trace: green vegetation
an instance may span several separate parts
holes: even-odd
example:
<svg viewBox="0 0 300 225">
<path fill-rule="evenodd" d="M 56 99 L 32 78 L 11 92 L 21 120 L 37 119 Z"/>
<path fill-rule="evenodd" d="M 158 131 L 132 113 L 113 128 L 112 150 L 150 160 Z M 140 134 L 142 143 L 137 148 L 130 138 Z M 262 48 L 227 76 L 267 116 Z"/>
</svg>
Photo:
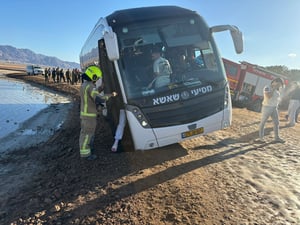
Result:
<svg viewBox="0 0 300 225">
<path fill-rule="evenodd" d="M 276 66 L 271 66 L 265 67 L 266 69 L 279 74 L 285 75 L 291 80 L 300 81 L 300 70 L 296 69 L 289 70 L 288 67 L 282 65 L 278 65 Z"/>
</svg>

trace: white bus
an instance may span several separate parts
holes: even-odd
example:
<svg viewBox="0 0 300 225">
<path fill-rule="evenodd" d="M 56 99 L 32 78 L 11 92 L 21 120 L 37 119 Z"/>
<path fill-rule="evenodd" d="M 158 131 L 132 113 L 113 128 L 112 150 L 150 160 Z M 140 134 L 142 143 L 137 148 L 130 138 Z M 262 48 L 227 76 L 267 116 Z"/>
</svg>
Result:
<svg viewBox="0 0 300 225">
<path fill-rule="evenodd" d="M 112 98 L 107 102 L 109 115 L 114 129 L 117 125 L 119 110 L 125 109 L 127 121 L 123 143 L 132 143 L 132 150 L 148 150 L 176 143 L 201 135 L 229 127 L 232 119 L 232 108 L 228 83 L 221 58 L 212 35 L 215 32 L 230 30 L 236 52 L 240 54 L 243 50 L 242 34 L 236 26 L 226 25 L 209 27 L 201 16 L 194 11 L 175 6 L 158 6 L 128 9 L 116 11 L 104 18 L 100 18 L 82 48 L 80 55 L 80 64 L 83 71 L 88 65 L 99 65 L 103 72 L 106 94 L 117 90 L 119 98 Z M 168 60 L 172 70 L 169 83 L 159 88 L 148 88 L 149 84 L 153 78 L 153 62 L 151 58 L 151 51 L 154 46 L 160 48 L 162 57 Z"/>
</svg>

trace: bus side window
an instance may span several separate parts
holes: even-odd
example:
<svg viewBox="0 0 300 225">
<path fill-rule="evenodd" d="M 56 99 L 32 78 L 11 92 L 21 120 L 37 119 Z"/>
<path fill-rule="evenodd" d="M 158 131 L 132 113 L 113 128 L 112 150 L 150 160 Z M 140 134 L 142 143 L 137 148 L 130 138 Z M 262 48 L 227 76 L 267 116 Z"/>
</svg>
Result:
<svg viewBox="0 0 300 225">
<path fill-rule="evenodd" d="M 133 53 L 131 48 L 127 48 L 123 50 L 121 56 L 122 54 L 121 62 L 123 67 L 125 71 L 124 82 L 128 84 L 127 85 L 128 87 L 132 87 L 136 85 L 136 81 L 135 80 L 134 75 L 131 70 L 133 67 L 134 69 L 134 64 Z"/>
<path fill-rule="evenodd" d="M 255 86 L 251 84 L 247 83 L 244 83 L 242 88 L 242 92 L 240 93 L 243 93 L 244 97 L 245 95 L 250 101 L 250 99 L 254 92 L 255 88 Z"/>
<path fill-rule="evenodd" d="M 217 65 L 216 64 L 215 58 L 213 54 L 211 53 L 207 54 L 205 54 L 203 58 L 204 58 L 204 60 L 205 64 L 208 69 L 215 69 Z"/>
</svg>

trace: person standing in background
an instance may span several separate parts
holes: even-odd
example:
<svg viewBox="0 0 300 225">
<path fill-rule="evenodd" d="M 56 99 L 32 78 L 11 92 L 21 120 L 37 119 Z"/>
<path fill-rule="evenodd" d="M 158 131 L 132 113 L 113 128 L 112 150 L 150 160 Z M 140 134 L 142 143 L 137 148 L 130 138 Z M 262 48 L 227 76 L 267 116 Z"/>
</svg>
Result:
<svg viewBox="0 0 300 225">
<path fill-rule="evenodd" d="M 77 79 L 78 82 L 81 83 L 82 83 L 82 81 L 81 78 L 82 80 L 80 72 L 78 68 L 76 68 L 75 71 Z"/>
<path fill-rule="evenodd" d="M 45 83 L 48 83 L 49 81 L 50 71 L 50 67 L 49 70 L 46 68 L 44 70 Z"/>
<path fill-rule="evenodd" d="M 297 82 L 295 89 L 292 91 L 291 96 L 289 103 L 288 117 L 289 123 L 288 121 L 287 126 L 291 127 L 295 126 L 295 125 L 297 118 L 296 113 L 297 115 L 297 111 L 300 106 L 300 87 L 298 83 Z"/>
<path fill-rule="evenodd" d="M 61 81 L 65 82 L 65 78 L 63 69 L 61 68 L 59 72 L 60 76 L 60 82 L 63 82 Z"/>
<path fill-rule="evenodd" d="M 52 79 L 55 84 L 56 81 L 56 72 L 55 68 L 52 68 Z"/>
<path fill-rule="evenodd" d="M 280 91 L 279 91 L 284 85 L 284 81 L 280 78 L 275 78 L 271 83 L 271 85 L 268 85 L 264 87 L 264 98 L 262 104 L 262 114 L 261 121 L 259 127 L 259 141 L 263 143 L 264 134 L 264 130 L 265 124 L 267 121 L 269 117 L 271 117 L 273 122 L 273 126 L 275 142 L 281 142 L 281 143 L 285 142 L 284 140 L 279 137 L 279 121 L 278 110 L 278 106 L 280 99 Z"/>
<path fill-rule="evenodd" d="M 66 74 L 65 72 L 67 81 L 68 85 L 69 84 L 71 83 L 71 79 L 70 76 L 71 78 L 70 73 L 70 69 L 67 69 Z"/>
<path fill-rule="evenodd" d="M 73 69 L 71 73 L 71 81 L 72 85 L 76 84 L 77 86 L 77 77 L 75 69 Z"/>
</svg>

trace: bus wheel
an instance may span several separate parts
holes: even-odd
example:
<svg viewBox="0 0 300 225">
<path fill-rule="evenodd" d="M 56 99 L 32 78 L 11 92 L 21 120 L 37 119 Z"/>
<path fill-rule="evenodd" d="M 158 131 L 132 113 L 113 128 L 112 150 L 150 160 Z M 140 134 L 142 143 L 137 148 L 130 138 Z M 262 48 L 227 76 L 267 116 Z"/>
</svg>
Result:
<svg viewBox="0 0 300 225">
<path fill-rule="evenodd" d="M 126 125 L 125 125 L 122 139 L 119 141 L 118 150 L 118 152 L 130 152 L 134 151 L 134 146 L 130 130 L 128 125 L 126 121 Z M 119 112 L 117 108 L 108 108 L 108 114 L 106 118 L 110 125 L 113 137 L 114 137 L 118 126 L 119 120 Z"/>
<path fill-rule="evenodd" d="M 298 120 L 298 116 L 300 113 L 300 107 L 299 107 L 296 112 L 295 116 L 295 120 L 298 124 L 300 121 Z"/>
<path fill-rule="evenodd" d="M 121 146 L 120 146 L 122 151 L 127 152 L 131 152 L 135 151 L 133 142 L 130 130 L 128 126 L 128 124 L 126 124 L 124 131 L 123 137 L 121 142 Z"/>
</svg>

